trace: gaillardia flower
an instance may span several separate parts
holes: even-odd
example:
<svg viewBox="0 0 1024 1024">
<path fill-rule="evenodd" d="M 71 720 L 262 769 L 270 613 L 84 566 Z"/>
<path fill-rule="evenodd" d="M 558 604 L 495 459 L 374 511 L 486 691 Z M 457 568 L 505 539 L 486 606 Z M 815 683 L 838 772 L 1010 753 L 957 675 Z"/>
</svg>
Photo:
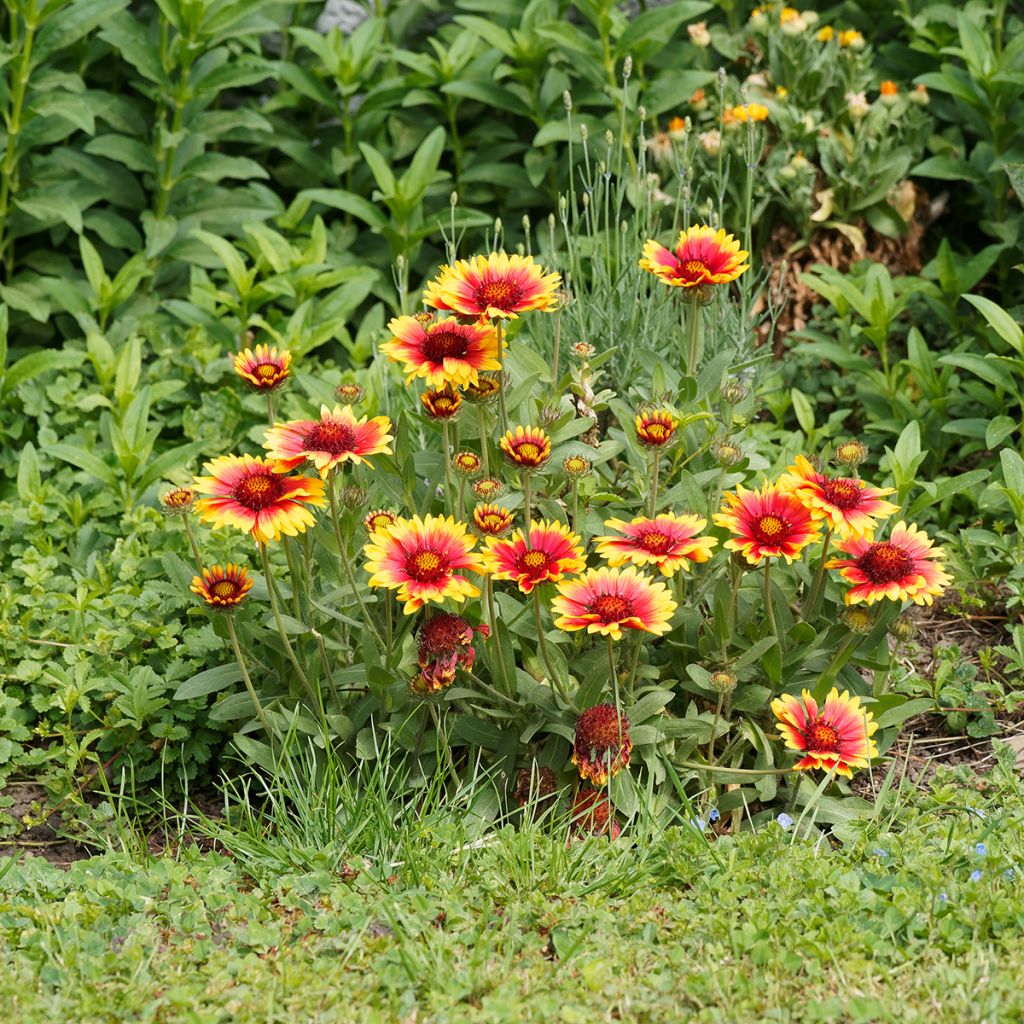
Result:
<svg viewBox="0 0 1024 1024">
<path fill-rule="evenodd" d="M 413 690 L 418 693 L 435 693 L 450 686 L 454 682 L 457 668 L 471 669 L 475 658 L 475 651 L 472 645 L 475 631 L 479 631 L 485 639 L 491 630 L 485 625 L 474 627 L 461 616 L 451 613 L 439 613 L 423 623 L 418 630 L 418 662 L 420 673 L 413 683 Z"/>
<path fill-rule="evenodd" d="M 677 606 L 663 583 L 653 582 L 633 568 L 619 569 L 601 568 L 590 570 L 580 577 L 560 581 L 557 585 L 558 593 L 551 605 L 556 627 L 568 631 L 587 629 L 588 633 L 599 633 L 620 640 L 624 629 L 634 629 L 658 635 L 668 632 L 672 616 Z"/>
<path fill-rule="evenodd" d="M 751 491 L 738 484 L 735 491 L 724 494 L 722 510 L 713 516 L 715 525 L 727 528 L 735 536 L 725 542 L 725 547 L 741 553 L 750 564 L 756 564 L 767 557 L 785 557 L 789 563 L 809 544 L 820 537 L 819 526 L 803 503 L 794 495 L 781 489 L 777 484 L 765 483 L 760 490 Z"/>
<path fill-rule="evenodd" d="M 503 506 L 488 503 L 476 505 L 473 511 L 473 522 L 476 529 L 482 535 L 493 537 L 505 536 L 512 527 L 514 520 L 514 515 L 510 510 Z"/>
<path fill-rule="evenodd" d="M 472 483 L 472 489 L 474 496 L 482 501 L 492 501 L 500 497 L 505 491 L 505 484 L 499 479 L 495 477 L 482 477 Z"/>
<path fill-rule="evenodd" d="M 621 829 L 614 816 L 615 812 L 606 792 L 590 787 L 581 787 L 574 798 L 571 810 L 571 837 L 581 837 L 587 835 L 605 836 L 610 834 L 612 840 L 617 839 L 621 833 Z"/>
<path fill-rule="evenodd" d="M 390 454 L 391 422 L 386 416 L 356 418 L 350 406 L 337 406 L 332 410 L 323 405 L 320 420 L 299 420 L 276 424 L 266 432 L 263 446 L 267 451 L 268 457 L 276 462 L 278 472 L 286 472 L 297 467 L 306 461 L 312 462 L 322 478 L 326 478 L 335 466 L 350 461 L 356 464 L 369 462 L 368 457 L 379 454 Z"/>
<path fill-rule="evenodd" d="M 380 348 L 393 361 L 403 363 L 408 383 L 417 378 L 423 378 L 430 386 L 440 388 L 447 384 L 458 387 L 476 383 L 481 370 L 499 370 L 497 331 L 487 322 L 463 324 L 454 317 L 424 324 L 415 316 L 402 316 L 391 321 L 387 326 L 394 337 Z"/>
<path fill-rule="evenodd" d="M 605 528 L 620 532 L 622 537 L 608 536 L 595 538 L 596 551 L 613 568 L 629 563 L 640 566 L 653 565 L 666 577 L 671 577 L 679 569 L 689 570 L 691 562 L 702 563 L 710 560 L 712 548 L 719 542 L 713 537 L 696 537 L 707 525 L 707 520 L 695 514 L 677 516 L 671 513 L 663 513 L 654 518 L 638 517 L 629 522 L 613 519 L 605 522 Z"/>
<path fill-rule="evenodd" d="M 443 422 L 453 420 L 461 412 L 462 396 L 447 385 L 439 389 L 429 389 L 423 392 L 421 399 L 425 415 L 432 420 Z"/>
<path fill-rule="evenodd" d="M 538 468 L 548 461 L 551 453 L 551 438 L 542 428 L 517 426 L 514 432 L 510 429 L 500 439 L 499 444 L 509 462 L 523 469 L 530 470 Z"/>
<path fill-rule="evenodd" d="M 335 392 L 336 397 L 343 405 L 354 405 L 361 401 L 365 393 L 365 389 L 359 384 L 352 382 L 343 382 L 336 387 Z"/>
<path fill-rule="evenodd" d="M 202 576 L 194 576 L 189 590 L 201 597 L 210 608 L 221 611 L 231 611 L 245 600 L 253 585 L 253 581 L 249 576 L 246 568 L 232 563 L 223 566 L 216 564 L 204 569 Z"/>
<path fill-rule="evenodd" d="M 286 350 L 278 351 L 277 347 L 271 348 L 266 345 L 257 345 L 254 350 L 246 349 L 236 355 L 234 361 L 234 370 L 252 389 L 263 392 L 271 392 L 281 387 L 290 376 L 291 353 Z"/>
<path fill-rule="evenodd" d="M 363 522 L 364 527 L 368 533 L 373 534 L 389 529 L 398 520 L 398 516 L 390 510 L 386 509 L 377 509 L 371 511 L 364 517 Z"/>
<path fill-rule="evenodd" d="M 672 440 L 680 422 L 668 409 L 657 409 L 638 413 L 635 419 L 636 436 L 639 443 L 645 447 L 653 449 L 659 449 L 668 445 Z"/>
<path fill-rule="evenodd" d="M 497 398 L 502 385 L 499 375 L 489 373 L 480 373 L 476 381 L 463 387 L 462 394 L 465 399 L 473 404 L 486 405 Z"/>
<path fill-rule="evenodd" d="M 279 540 L 282 534 L 297 536 L 316 522 L 307 505 L 321 506 L 326 504 L 323 481 L 317 478 L 284 476 L 275 463 L 258 457 L 229 455 L 219 457 L 203 465 L 209 476 L 195 478 L 196 489 L 207 496 L 196 502 L 196 509 L 202 521 L 213 523 L 214 528 L 229 525 L 250 533 L 259 544 Z"/>
<path fill-rule="evenodd" d="M 397 590 L 396 598 L 404 604 L 404 614 L 412 614 L 428 602 L 440 602 L 447 598 L 460 602 L 479 595 L 479 589 L 468 581 L 460 572 L 485 573 L 486 569 L 480 553 L 474 551 L 475 540 L 467 534 L 466 525 L 448 517 L 426 515 L 422 520 L 418 515 L 408 519 L 400 518 L 386 530 L 372 534 L 369 543 L 363 548 L 367 558 L 365 569 L 370 573 L 369 585 Z"/>
<path fill-rule="evenodd" d="M 845 604 L 850 605 L 863 601 L 869 605 L 883 599 L 899 601 L 910 600 L 919 605 L 932 604 L 935 596 L 939 596 L 952 579 L 942 568 L 943 550 L 935 547 L 926 534 L 915 526 L 900 522 L 892 528 L 888 541 L 873 541 L 868 538 L 853 538 L 840 542 L 836 547 L 851 557 L 830 559 L 826 567 L 840 569 L 840 576 L 855 585 L 845 594 Z"/>
<path fill-rule="evenodd" d="M 704 226 L 692 226 L 680 233 L 674 250 L 670 250 L 651 239 L 645 245 L 640 265 L 670 286 L 688 288 L 732 282 L 750 267 L 745 262 L 749 254 L 740 248 L 738 240 L 723 230 Z"/>
<path fill-rule="evenodd" d="M 614 705 L 605 703 L 585 709 L 577 718 L 571 762 L 577 767 L 581 777 L 599 788 L 605 786 L 610 778 L 629 766 L 633 743 L 629 733 L 630 724 L 626 714 L 618 712 Z"/>
<path fill-rule="evenodd" d="M 567 527 L 555 521 L 549 522 L 531 522 L 528 547 L 521 530 L 507 540 L 487 538 L 489 568 L 494 579 L 515 581 L 522 593 L 529 594 L 539 584 L 547 581 L 556 582 L 567 575 L 580 572 L 586 564 L 579 537 Z"/>
<path fill-rule="evenodd" d="M 186 486 L 179 486 L 160 495 L 161 510 L 164 514 L 172 516 L 177 515 L 184 515 L 192 511 L 198 494 L 193 488 Z"/>
<path fill-rule="evenodd" d="M 482 470 L 482 458 L 474 452 L 467 450 L 456 452 L 452 459 L 452 463 L 454 470 L 462 476 L 469 478 L 477 476 Z"/>
<path fill-rule="evenodd" d="M 799 455 L 779 482 L 780 487 L 793 493 L 809 510 L 814 519 L 825 521 L 826 527 L 842 538 L 863 536 L 872 533 L 880 519 L 885 518 L 899 511 L 899 507 L 882 499 L 886 495 L 894 493 L 892 488 L 872 488 L 858 478 L 831 477 L 816 470 L 806 457 Z"/>
<path fill-rule="evenodd" d="M 424 303 L 437 309 L 487 319 L 503 318 L 516 319 L 520 313 L 533 310 L 550 311 L 556 309 L 556 294 L 562 279 L 558 273 L 546 274 L 542 268 L 534 263 L 532 257 L 494 252 L 487 256 L 479 256 L 441 267 L 438 277 L 427 285 L 424 294 Z"/>
<path fill-rule="evenodd" d="M 589 473 L 592 468 L 591 462 L 583 456 L 578 454 L 573 454 L 568 456 L 564 459 L 562 464 L 563 472 L 571 479 L 575 480 Z"/>
<path fill-rule="evenodd" d="M 870 759 L 878 755 L 877 747 L 872 737 L 879 727 L 870 712 L 861 707 L 860 698 L 845 692 L 841 694 L 833 687 L 820 710 L 810 691 L 803 689 L 801 699 L 787 693 L 772 701 L 771 708 L 778 720 L 777 728 L 787 747 L 806 755 L 794 766 L 798 769 L 821 769 L 852 778 L 852 770 L 865 767 Z"/>
</svg>

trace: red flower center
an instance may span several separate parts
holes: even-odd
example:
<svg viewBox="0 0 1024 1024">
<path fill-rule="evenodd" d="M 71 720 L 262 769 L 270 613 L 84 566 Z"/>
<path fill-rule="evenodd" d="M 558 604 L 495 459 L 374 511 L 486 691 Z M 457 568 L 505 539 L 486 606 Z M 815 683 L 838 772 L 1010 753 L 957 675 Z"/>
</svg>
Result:
<svg viewBox="0 0 1024 1024">
<path fill-rule="evenodd" d="M 861 489 L 854 480 L 844 479 L 825 480 L 821 485 L 822 493 L 827 501 L 842 511 L 846 511 L 858 507 L 861 503 L 862 493 Z"/>
<path fill-rule="evenodd" d="M 477 470 L 481 464 L 481 460 L 475 455 L 463 455 L 456 456 L 455 461 L 456 466 L 462 470 L 468 472 Z"/>
<path fill-rule="evenodd" d="M 433 583 L 445 577 L 448 571 L 447 561 L 441 553 L 429 550 L 420 550 L 410 555 L 406 561 L 406 571 L 416 581 L 422 583 Z"/>
<path fill-rule="evenodd" d="M 840 735 L 837 729 L 823 721 L 819 720 L 808 726 L 805 737 L 808 750 L 818 752 L 839 752 Z"/>
<path fill-rule="evenodd" d="M 268 474 L 253 474 L 246 477 L 237 484 L 232 495 L 238 502 L 253 511 L 259 511 L 275 503 L 280 497 L 284 490 L 284 486 L 279 477 Z"/>
<path fill-rule="evenodd" d="M 237 594 L 239 590 L 238 585 L 233 580 L 223 579 L 218 581 L 212 586 L 211 591 L 214 596 L 223 600 L 234 598 Z"/>
<path fill-rule="evenodd" d="M 478 290 L 478 301 L 481 306 L 486 307 L 491 306 L 505 310 L 515 309 L 520 304 L 522 292 L 519 286 L 508 280 L 503 279 L 484 282 Z"/>
<path fill-rule="evenodd" d="M 529 574 L 537 574 L 539 570 L 546 570 L 549 563 L 548 555 L 544 552 L 539 550 L 528 550 L 520 555 L 517 560 L 517 567 L 521 572 L 525 572 Z"/>
<path fill-rule="evenodd" d="M 759 543 L 766 544 L 774 544 L 779 542 L 781 536 L 789 530 L 790 524 L 785 520 L 773 514 L 765 514 L 758 518 L 752 526 L 752 532 Z"/>
<path fill-rule="evenodd" d="M 447 653 L 457 648 L 467 646 L 472 642 L 473 631 L 467 620 L 453 613 L 441 613 L 424 623 L 418 634 L 420 655 L 443 653 Z"/>
<path fill-rule="evenodd" d="M 450 328 L 440 328 L 429 332 L 423 342 L 423 353 L 426 359 L 434 363 L 440 363 L 446 358 L 464 358 L 468 351 L 468 343 L 466 338 L 462 333 Z"/>
<path fill-rule="evenodd" d="M 633 616 L 633 606 L 631 601 L 620 595 L 607 594 L 597 596 L 591 603 L 588 608 L 589 613 L 596 615 L 604 625 L 614 622 L 618 622 Z"/>
<path fill-rule="evenodd" d="M 328 453 L 335 456 L 355 451 L 357 444 L 357 436 L 355 430 L 347 424 L 331 420 L 326 420 L 316 424 L 306 433 L 303 443 L 308 450 Z"/>
<path fill-rule="evenodd" d="M 698 259 L 691 258 L 685 261 L 682 265 L 681 270 L 686 277 L 693 280 L 698 280 L 708 275 L 708 269 L 705 263 Z"/>
<path fill-rule="evenodd" d="M 671 538 L 665 534 L 655 529 L 648 529 L 650 530 L 641 531 L 637 537 L 637 542 L 644 550 L 654 554 L 664 554 L 668 551 L 672 544 Z"/>
<path fill-rule="evenodd" d="M 907 576 L 914 568 L 914 560 L 904 549 L 890 542 L 873 543 L 859 560 L 859 566 L 873 584 L 885 584 L 898 581 Z"/>
</svg>

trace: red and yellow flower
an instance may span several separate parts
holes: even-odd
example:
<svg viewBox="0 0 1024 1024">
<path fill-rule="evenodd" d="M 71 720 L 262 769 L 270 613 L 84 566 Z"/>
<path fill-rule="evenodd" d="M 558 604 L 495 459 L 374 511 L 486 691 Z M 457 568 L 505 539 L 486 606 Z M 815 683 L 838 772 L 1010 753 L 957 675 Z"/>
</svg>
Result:
<svg viewBox="0 0 1024 1024">
<path fill-rule="evenodd" d="M 456 453 L 452 459 L 452 463 L 454 470 L 462 476 L 469 478 L 477 476 L 482 470 L 483 463 L 481 457 L 474 452 L 467 450 L 463 450 Z"/>
<path fill-rule="evenodd" d="M 695 514 L 677 516 L 671 513 L 663 513 L 654 518 L 638 517 L 629 522 L 613 519 L 605 522 L 604 526 L 623 535 L 595 537 L 596 551 L 613 568 L 629 563 L 640 566 L 653 565 L 666 577 L 670 577 L 681 568 L 688 571 L 691 563 L 704 563 L 710 559 L 712 550 L 718 542 L 716 538 L 696 536 L 707 527 L 707 520 Z"/>
<path fill-rule="evenodd" d="M 290 376 L 291 353 L 283 349 L 279 352 L 276 347 L 271 348 L 266 345 L 258 345 L 253 349 L 246 349 L 236 355 L 234 361 L 234 370 L 252 389 L 263 392 L 271 392 L 281 387 Z"/>
<path fill-rule="evenodd" d="M 444 422 L 454 419 L 461 412 L 462 396 L 447 385 L 439 389 L 426 389 L 421 396 L 421 402 L 423 406 L 425 415 L 432 420 Z"/>
<path fill-rule="evenodd" d="M 422 695 L 438 692 L 454 683 L 457 668 L 471 669 L 475 659 L 475 651 L 473 647 L 474 632 L 480 632 L 484 639 L 490 634 L 489 626 L 483 625 L 473 627 L 464 617 L 451 613 L 439 613 L 423 623 L 418 631 L 418 663 L 421 673 L 413 680 L 412 687 L 415 692 Z"/>
<path fill-rule="evenodd" d="M 418 515 L 408 519 L 400 518 L 385 531 L 374 533 L 364 550 L 367 559 L 365 569 L 370 573 L 369 586 L 397 590 L 396 598 L 403 603 L 405 614 L 412 614 L 428 602 L 441 602 L 447 598 L 460 603 L 480 592 L 461 572 L 483 573 L 487 571 L 481 553 L 474 551 L 475 539 L 467 534 L 467 526 L 449 517 L 427 515 L 422 520 Z"/>
<path fill-rule="evenodd" d="M 824 521 L 828 529 L 833 531 L 841 538 L 865 536 L 872 533 L 880 520 L 900 511 L 898 506 L 884 500 L 884 496 L 894 493 L 893 488 L 872 488 L 859 478 L 832 477 L 816 470 L 806 457 L 799 455 L 779 482 L 781 488 L 790 490 L 809 510 L 814 519 Z"/>
<path fill-rule="evenodd" d="M 201 597 L 208 606 L 216 610 L 229 611 L 241 604 L 247 597 L 253 585 L 253 580 L 249 576 L 246 568 L 232 563 L 223 566 L 216 564 L 202 570 L 202 576 L 194 576 L 189 590 Z"/>
<path fill-rule="evenodd" d="M 231 526 L 251 534 L 259 544 L 279 540 L 282 534 L 296 536 L 314 524 L 315 519 L 308 506 L 323 506 L 326 502 L 323 481 L 318 478 L 283 476 L 275 463 L 258 457 L 229 455 L 216 458 L 203 466 L 209 475 L 195 478 L 195 488 L 206 496 L 196 502 L 196 509 L 202 521 L 213 523 L 214 527 Z"/>
<path fill-rule="evenodd" d="M 845 692 L 841 694 L 833 687 L 820 710 L 810 692 L 804 688 L 800 699 L 787 693 L 772 701 L 771 708 L 778 720 L 777 727 L 788 748 L 804 754 L 803 758 L 794 766 L 798 769 L 821 769 L 851 778 L 853 769 L 865 767 L 870 759 L 878 756 L 877 746 L 872 737 L 878 727 L 871 713 L 861 706 L 860 698 Z"/>
<path fill-rule="evenodd" d="M 497 398 L 502 386 L 500 376 L 492 373 L 480 373 L 476 381 L 463 387 L 462 394 L 465 399 L 472 403 L 482 405 L 488 404 Z"/>
<path fill-rule="evenodd" d="M 363 522 L 364 527 L 369 534 L 373 534 L 384 531 L 388 529 L 397 522 L 398 516 L 390 510 L 386 509 L 375 509 L 370 512 L 364 517 Z"/>
<path fill-rule="evenodd" d="M 505 491 L 505 484 L 499 479 L 495 477 L 482 477 L 472 483 L 472 489 L 474 496 L 482 501 L 488 502 L 493 501 L 500 497 Z"/>
<path fill-rule="evenodd" d="M 863 601 L 869 605 L 883 599 L 899 601 L 910 600 L 919 605 L 932 604 L 935 597 L 940 595 L 952 579 L 943 569 L 944 553 L 916 526 L 900 522 L 894 526 L 887 541 L 872 541 L 869 537 L 851 538 L 839 543 L 837 548 L 851 557 L 830 559 L 826 567 L 839 569 L 842 577 L 855 585 L 845 594 L 845 604 L 850 605 Z"/>
<path fill-rule="evenodd" d="M 558 273 L 545 274 L 543 268 L 535 264 L 532 257 L 494 252 L 487 256 L 478 256 L 441 267 L 438 277 L 427 285 L 423 300 L 428 306 L 462 315 L 491 319 L 501 318 L 516 319 L 520 313 L 533 310 L 552 311 L 557 307 L 556 294 L 562 279 Z"/>
<path fill-rule="evenodd" d="M 633 629 L 660 635 L 670 630 L 670 621 L 677 606 L 663 583 L 653 582 L 634 568 L 619 569 L 601 568 L 590 570 L 578 578 L 564 579 L 557 584 L 558 593 L 551 605 L 556 627 L 568 631 L 586 629 L 588 633 L 599 633 L 617 640 L 622 639 L 622 629 Z"/>
<path fill-rule="evenodd" d="M 473 520 L 475 528 L 480 534 L 491 537 L 502 537 L 511 529 L 514 521 L 514 515 L 508 508 L 491 503 L 476 505 L 473 510 Z"/>
<path fill-rule="evenodd" d="M 807 545 L 820 538 L 820 527 L 803 503 L 794 495 L 775 484 L 765 483 L 760 490 L 751 491 L 738 484 L 735 492 L 724 494 L 722 510 L 714 515 L 714 524 L 728 529 L 735 536 L 725 542 L 725 547 L 741 553 L 750 564 L 756 564 L 766 557 L 784 557 L 790 563 Z"/>
<path fill-rule="evenodd" d="M 332 410 L 323 405 L 319 420 L 299 420 L 276 424 L 265 433 L 264 445 L 270 459 L 275 461 L 278 472 L 287 472 L 307 461 L 311 461 L 323 479 L 338 465 L 350 461 L 355 464 L 369 463 L 369 456 L 391 453 L 391 421 L 385 416 L 356 418 L 350 406 L 337 406 Z"/>
<path fill-rule="evenodd" d="M 184 515 L 192 511 L 198 494 L 193 488 L 186 486 L 179 486 L 160 495 L 161 509 L 167 516 Z"/>
<path fill-rule="evenodd" d="M 604 787 L 610 779 L 629 766 L 633 744 L 630 734 L 630 724 L 627 716 L 609 702 L 585 709 L 577 718 L 571 762 L 577 767 L 582 779 L 590 782 L 597 787 Z"/>
<path fill-rule="evenodd" d="M 529 594 L 538 585 L 546 581 L 556 582 L 567 575 L 581 572 L 585 565 L 584 552 L 578 536 L 560 522 L 531 522 L 528 546 L 521 530 L 507 540 L 496 539 L 492 536 L 486 537 L 488 565 L 494 579 L 514 581 L 522 593 Z"/>
<path fill-rule="evenodd" d="M 461 323 L 455 317 L 424 323 L 414 316 L 402 316 L 391 321 L 387 326 L 394 337 L 380 348 L 393 361 L 403 363 L 408 383 L 417 378 L 423 378 L 430 386 L 439 388 L 447 384 L 458 387 L 477 383 L 480 371 L 499 370 L 497 330 L 488 322 Z"/>
<path fill-rule="evenodd" d="M 745 261 L 750 254 L 741 249 L 737 240 L 722 229 L 716 230 L 710 227 L 695 225 L 680 233 L 674 250 L 670 250 L 651 239 L 645 245 L 640 265 L 670 286 L 688 288 L 732 282 L 750 267 Z"/>
<path fill-rule="evenodd" d="M 538 468 L 549 460 L 551 452 L 551 438 L 542 428 L 517 426 L 514 431 L 508 430 L 500 439 L 500 446 L 509 462 L 523 469 L 530 470 Z"/>
<path fill-rule="evenodd" d="M 659 449 L 667 446 L 671 442 L 680 422 L 668 409 L 656 409 L 642 412 L 635 417 L 635 428 L 638 442 L 645 447 L 653 449 Z"/>
</svg>

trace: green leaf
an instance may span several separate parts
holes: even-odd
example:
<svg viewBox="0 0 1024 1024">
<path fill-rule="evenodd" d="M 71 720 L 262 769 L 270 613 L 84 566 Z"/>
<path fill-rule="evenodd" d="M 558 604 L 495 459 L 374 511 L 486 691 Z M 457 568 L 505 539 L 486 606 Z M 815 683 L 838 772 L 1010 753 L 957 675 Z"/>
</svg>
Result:
<svg viewBox="0 0 1024 1024">
<path fill-rule="evenodd" d="M 60 443 L 47 446 L 47 453 L 53 457 L 69 463 L 88 473 L 107 486 L 114 489 L 117 485 L 117 476 L 115 470 L 93 454 L 69 444 Z"/>
<path fill-rule="evenodd" d="M 242 675 L 238 665 L 233 663 L 203 671 L 182 682 L 173 695 L 175 700 L 188 700 L 214 693 L 242 680 Z"/>
<path fill-rule="evenodd" d="M 982 296 L 966 294 L 963 297 L 980 311 L 989 325 L 1020 355 L 1024 355 L 1024 332 L 1009 313 L 996 303 Z"/>
<path fill-rule="evenodd" d="M 66 195 L 54 191 L 47 194 L 38 193 L 30 195 L 15 196 L 14 204 L 27 215 L 47 225 L 60 221 L 68 225 L 78 235 L 82 230 L 82 210 L 78 203 Z"/>
<path fill-rule="evenodd" d="M 25 382 L 45 373 L 56 370 L 77 367 L 82 361 L 84 357 L 81 352 L 73 350 L 43 350 L 25 356 L 13 363 L 3 376 L 0 395 L 9 393 Z"/>
<path fill-rule="evenodd" d="M 110 281 L 105 271 L 101 257 L 96 249 L 83 233 L 79 238 L 79 248 L 82 261 L 90 286 L 97 301 L 103 302 L 106 293 L 110 287 Z"/>
</svg>

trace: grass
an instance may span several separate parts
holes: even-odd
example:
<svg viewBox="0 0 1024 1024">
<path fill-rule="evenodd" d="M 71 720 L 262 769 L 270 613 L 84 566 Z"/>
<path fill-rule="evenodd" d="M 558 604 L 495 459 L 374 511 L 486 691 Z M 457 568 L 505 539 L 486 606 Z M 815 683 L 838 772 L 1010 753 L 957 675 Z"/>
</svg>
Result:
<svg viewBox="0 0 1024 1024">
<path fill-rule="evenodd" d="M 596 838 L 566 846 L 564 827 L 552 821 L 507 827 L 476 841 L 435 805 L 402 824 L 391 862 L 373 859 L 381 844 L 360 833 L 340 859 L 335 836 L 319 835 L 331 849 L 319 861 L 295 842 L 287 818 L 277 817 L 258 843 L 253 819 L 220 829 L 232 857 L 184 848 L 177 857 L 143 858 L 116 851 L 74 864 L 66 873 L 36 858 L 0 866 L 0 1019 L 29 1024 L 48 1022 L 375 1022 L 658 1021 L 999 1022 L 1024 1018 L 1024 863 L 1019 862 L 1024 821 L 1021 781 L 1006 765 L 982 782 L 966 771 L 944 773 L 928 792 L 894 792 L 884 813 L 839 827 L 842 844 L 823 835 L 801 839 L 776 824 L 715 839 L 713 858 L 702 836 L 686 825 L 660 830 L 634 823 L 617 842 Z M 391 798 L 383 789 L 361 807 L 379 814 Z"/>
</svg>

